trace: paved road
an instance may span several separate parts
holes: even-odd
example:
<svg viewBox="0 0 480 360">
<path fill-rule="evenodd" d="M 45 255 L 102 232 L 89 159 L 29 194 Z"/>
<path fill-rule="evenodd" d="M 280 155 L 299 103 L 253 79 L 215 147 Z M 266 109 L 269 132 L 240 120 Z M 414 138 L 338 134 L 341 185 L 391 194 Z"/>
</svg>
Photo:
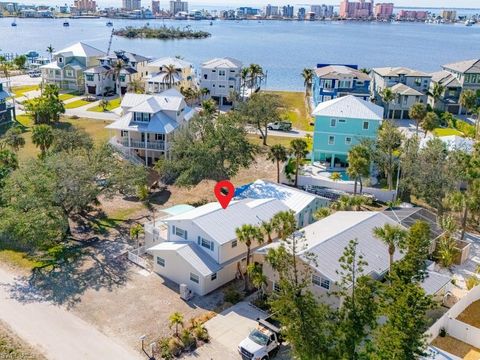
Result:
<svg viewBox="0 0 480 360">
<path fill-rule="evenodd" d="M 108 360 L 140 360 L 144 358 L 130 349 L 117 342 L 113 339 L 109 338 L 94 327 L 61 307 L 42 302 L 23 303 L 11 297 L 11 290 L 16 281 L 12 274 L 0 268 L 0 318 L 8 324 L 16 334 L 34 347 L 39 349 L 49 360 L 95 360 L 99 359 Z"/>
</svg>

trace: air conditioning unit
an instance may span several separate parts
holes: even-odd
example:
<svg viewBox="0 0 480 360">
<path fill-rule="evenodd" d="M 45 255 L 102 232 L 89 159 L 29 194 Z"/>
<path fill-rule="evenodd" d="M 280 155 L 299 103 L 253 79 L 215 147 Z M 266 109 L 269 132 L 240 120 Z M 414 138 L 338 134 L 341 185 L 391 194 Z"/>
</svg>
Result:
<svg viewBox="0 0 480 360">
<path fill-rule="evenodd" d="M 186 284 L 180 284 L 180 296 L 183 300 L 187 301 L 191 299 L 193 296 L 193 294 Z"/>
</svg>

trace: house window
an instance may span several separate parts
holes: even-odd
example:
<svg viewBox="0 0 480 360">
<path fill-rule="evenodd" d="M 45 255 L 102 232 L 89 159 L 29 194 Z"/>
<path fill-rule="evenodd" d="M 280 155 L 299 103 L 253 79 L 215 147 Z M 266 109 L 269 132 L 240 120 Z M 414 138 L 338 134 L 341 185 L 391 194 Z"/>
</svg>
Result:
<svg viewBox="0 0 480 360">
<path fill-rule="evenodd" d="M 187 235 L 188 235 L 187 231 L 182 229 L 175 226 L 173 226 L 173 233 L 178 236 L 182 238 L 187 239 Z"/>
<path fill-rule="evenodd" d="M 226 74 L 225 70 L 219 70 L 218 74 L 220 75 L 218 76 L 225 76 Z"/>
<path fill-rule="evenodd" d="M 272 287 L 274 291 L 279 292 L 280 292 L 281 289 L 280 288 L 279 284 L 277 282 L 273 282 Z"/>
<path fill-rule="evenodd" d="M 128 131 L 122 130 L 121 131 L 121 137 L 128 137 Z"/>
<path fill-rule="evenodd" d="M 197 241 L 198 244 L 203 247 L 213 251 L 214 249 L 214 245 L 213 241 L 210 241 L 200 236 L 198 236 Z"/>
<path fill-rule="evenodd" d="M 330 145 L 334 145 L 335 141 L 335 137 L 333 136 L 329 136 L 328 140 L 328 144 Z"/>
<path fill-rule="evenodd" d="M 346 137 L 345 140 L 345 144 L 350 145 L 352 142 L 352 138 L 350 137 Z"/>
<path fill-rule="evenodd" d="M 190 279 L 191 281 L 197 283 L 198 285 L 199 281 L 199 276 L 193 273 L 190 273 Z"/>
<path fill-rule="evenodd" d="M 331 125 L 331 127 L 335 127 L 336 125 L 336 119 L 331 119 L 330 127 Z"/>
<path fill-rule="evenodd" d="M 231 247 L 234 248 L 237 246 L 237 240 L 233 240 L 231 244 Z"/>
<path fill-rule="evenodd" d="M 363 128 L 364 130 L 368 130 L 369 128 L 369 123 L 368 121 L 364 121 L 363 124 Z"/>
<path fill-rule="evenodd" d="M 163 258 L 158 257 L 157 256 L 156 261 L 159 266 L 165 267 L 165 260 Z"/>
<path fill-rule="evenodd" d="M 89 81 L 94 81 L 94 75 L 92 74 L 87 74 L 86 76 L 86 80 Z"/>
<path fill-rule="evenodd" d="M 213 273 L 211 276 L 211 281 L 213 281 L 217 279 L 217 273 Z"/>
</svg>

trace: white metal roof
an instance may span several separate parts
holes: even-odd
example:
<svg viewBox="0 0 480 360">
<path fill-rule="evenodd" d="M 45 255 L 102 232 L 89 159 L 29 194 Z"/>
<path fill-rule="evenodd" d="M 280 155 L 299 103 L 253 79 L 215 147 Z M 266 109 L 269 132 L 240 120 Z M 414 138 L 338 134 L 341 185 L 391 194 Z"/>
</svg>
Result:
<svg viewBox="0 0 480 360">
<path fill-rule="evenodd" d="M 192 222 L 204 231 L 214 240 L 220 244 L 228 242 L 236 238 L 235 229 L 245 224 L 250 224 L 254 225 L 259 224 L 263 221 L 269 221 L 277 212 L 286 211 L 290 209 L 282 202 L 275 199 L 243 199 L 245 200 L 232 201 L 226 209 L 222 208 L 219 203 L 209 203 L 187 212 L 170 217 L 164 220 L 167 223 L 175 221 L 187 221 Z"/>
<path fill-rule="evenodd" d="M 73 56 L 80 57 L 96 57 L 105 56 L 106 53 L 98 49 L 84 43 L 78 42 L 68 47 L 58 51 L 53 54 L 56 55 Z"/>
<path fill-rule="evenodd" d="M 312 114 L 314 116 L 320 116 L 337 117 L 358 119 L 375 120 L 382 121 L 384 111 L 382 107 L 354 96 L 353 95 L 349 95 L 324 102 L 318 104 Z"/>
<path fill-rule="evenodd" d="M 288 186 L 260 179 L 243 187 L 238 188 L 239 191 L 236 195 L 235 199 L 243 199 L 247 198 L 256 199 L 264 199 L 273 198 L 281 201 L 297 214 L 307 207 L 316 199 L 320 198 L 319 196 Z M 328 202 L 330 201 L 325 198 L 321 198 Z"/>
<path fill-rule="evenodd" d="M 208 69 L 223 68 L 238 68 L 242 67 L 242 62 L 236 59 L 229 57 L 226 57 L 222 58 L 215 58 L 207 61 L 202 64 L 202 68 Z"/>
<path fill-rule="evenodd" d="M 207 276 L 218 271 L 221 267 L 208 255 L 204 251 L 200 249 L 198 245 L 192 242 L 170 242 L 163 242 L 148 249 L 149 252 L 153 252 L 160 255 L 162 251 L 174 251 L 188 263 L 193 267 L 203 276 Z M 181 264 L 177 263 L 176 266 L 182 266 Z"/>
</svg>

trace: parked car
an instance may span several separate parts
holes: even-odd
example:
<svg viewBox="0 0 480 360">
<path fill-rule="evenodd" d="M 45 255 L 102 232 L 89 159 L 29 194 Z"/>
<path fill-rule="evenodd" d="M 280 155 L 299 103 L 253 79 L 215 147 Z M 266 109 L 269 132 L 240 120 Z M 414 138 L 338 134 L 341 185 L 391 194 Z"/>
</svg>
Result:
<svg viewBox="0 0 480 360">
<path fill-rule="evenodd" d="M 278 122 L 269 123 L 268 122 L 267 127 L 269 130 L 273 130 L 290 131 L 292 128 L 292 124 L 291 122 L 281 121 L 276 121 Z"/>
<path fill-rule="evenodd" d="M 250 332 L 250 334 L 238 345 L 238 350 L 243 360 L 256 360 L 258 359 L 265 360 L 274 358 L 278 351 L 282 342 L 279 324 L 270 318 L 264 319 L 266 320 L 257 319 L 258 323 L 256 328 Z"/>
</svg>

